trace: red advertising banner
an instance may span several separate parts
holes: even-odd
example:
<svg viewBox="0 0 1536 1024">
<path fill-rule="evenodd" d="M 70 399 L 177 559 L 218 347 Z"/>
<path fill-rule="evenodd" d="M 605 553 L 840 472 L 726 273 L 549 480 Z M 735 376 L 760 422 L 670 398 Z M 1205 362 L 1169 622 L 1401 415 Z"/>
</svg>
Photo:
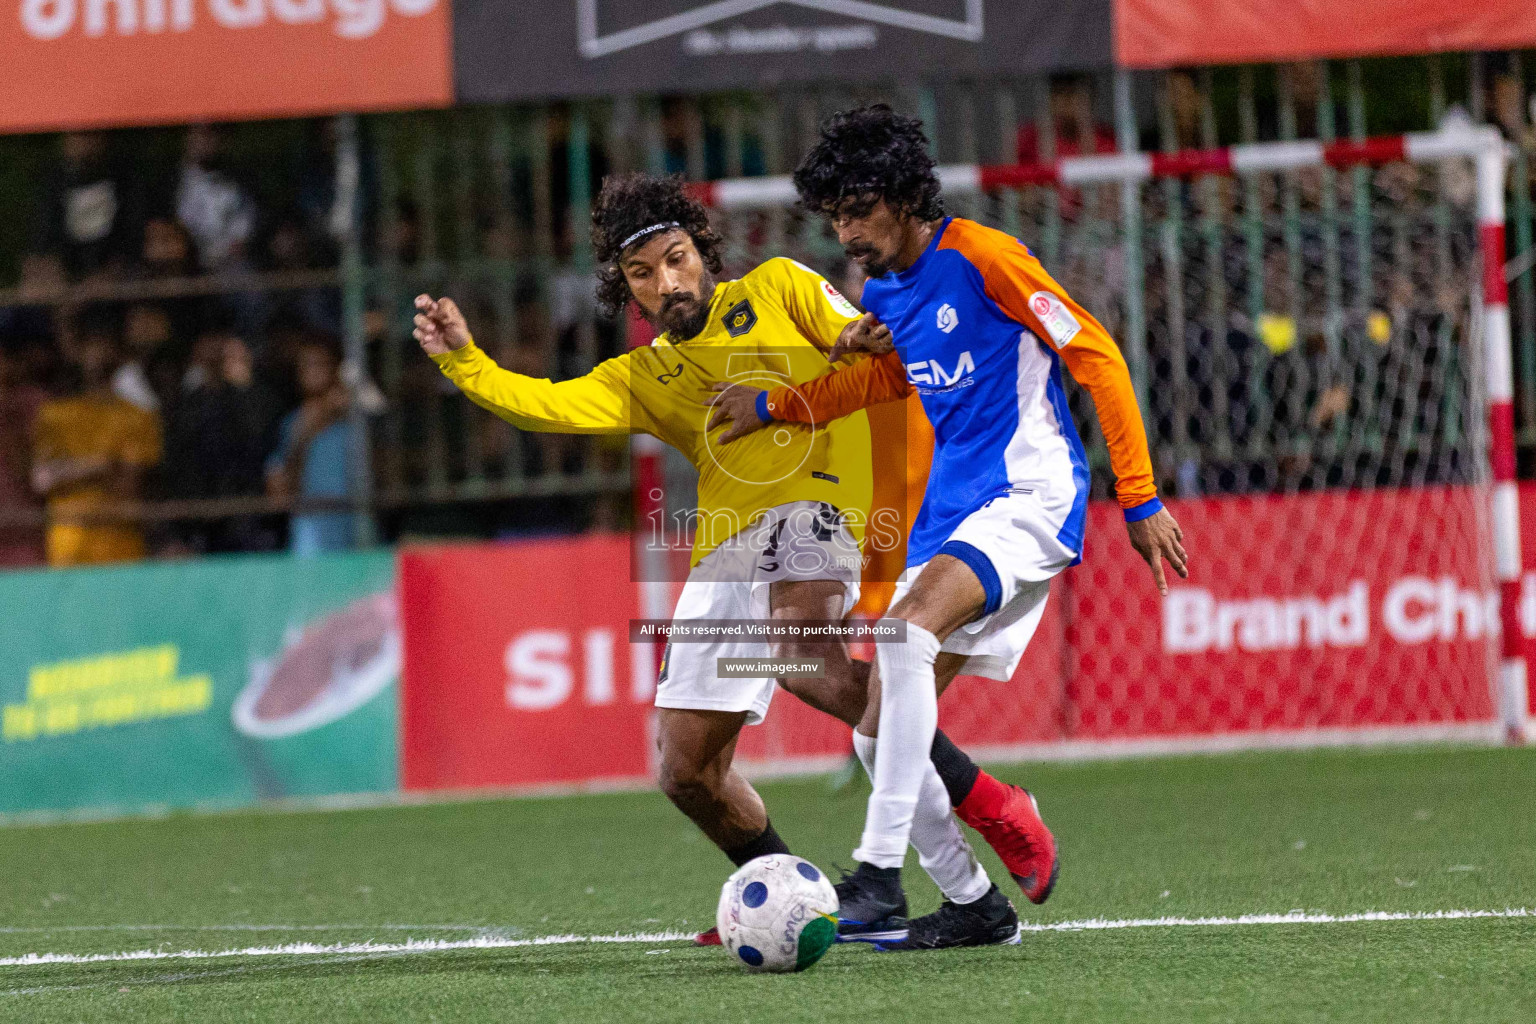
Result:
<svg viewBox="0 0 1536 1024">
<path fill-rule="evenodd" d="M 1162 68 L 1189 65 L 1283 62 L 1315 58 L 1462 51 L 1517 49 L 1536 45 L 1536 6 L 1525 0 L 1489 0 L 1475 4 L 1450 4 L 1440 0 L 1295 0 L 1278 6 L 1269 0 L 1115 0 L 1116 59 L 1121 65 L 1134 68 Z"/>
<path fill-rule="evenodd" d="M 1069 741 L 1096 743 L 1343 730 L 1452 726 L 1492 721 L 1500 619 L 1487 538 L 1487 493 L 1469 487 L 1429 487 L 1172 502 L 1191 554 L 1191 575 L 1159 599 L 1149 571 L 1129 545 L 1118 507 L 1093 506 L 1084 563 L 1058 578 L 1047 614 L 1014 679 L 1006 683 L 960 677 L 941 700 L 941 723 L 962 746 L 991 752 Z M 408 549 L 401 556 L 400 590 L 404 635 L 402 778 L 406 789 L 536 785 L 643 778 L 652 766 L 649 725 L 654 679 L 652 651 L 626 643 L 628 620 L 639 614 L 626 537 L 599 537 L 506 545 Z M 765 724 L 744 731 L 737 753 L 743 763 L 789 765 L 847 755 L 849 728 L 779 692 Z M 1527 574 L 1518 619 L 1527 638 L 1536 630 L 1536 493 L 1523 500 Z"/>
<path fill-rule="evenodd" d="M 649 719 L 655 679 L 651 650 L 628 644 L 628 620 L 639 616 L 636 584 L 629 581 L 629 537 L 597 536 L 555 541 L 403 549 L 399 585 L 404 643 L 401 762 L 401 786 L 407 790 L 540 785 L 644 777 L 649 771 Z"/>
<path fill-rule="evenodd" d="M 6 0 L 11 15 L 0 19 L 0 96 L 0 132 L 286 116 L 344 111 L 445 106 L 452 100 L 450 0 Z"/>
<path fill-rule="evenodd" d="M 1082 566 L 1067 573 L 1071 594 L 1067 633 L 1069 691 L 1064 739 L 1122 739 L 1244 732 L 1442 724 L 1488 720 L 1494 714 L 1490 684 L 1497 655 L 1498 601 L 1487 541 L 1486 494 L 1463 486 L 1199 500 L 1170 503 L 1191 552 L 1190 580 L 1173 580 L 1168 598 L 1160 599 L 1114 508 L 1094 507 Z"/>
</svg>

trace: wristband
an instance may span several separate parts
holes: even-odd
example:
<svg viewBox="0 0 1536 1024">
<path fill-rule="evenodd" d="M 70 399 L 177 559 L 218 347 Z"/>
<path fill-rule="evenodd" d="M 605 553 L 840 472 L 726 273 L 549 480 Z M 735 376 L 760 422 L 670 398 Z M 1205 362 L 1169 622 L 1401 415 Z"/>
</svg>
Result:
<svg viewBox="0 0 1536 1024">
<path fill-rule="evenodd" d="M 1124 509 L 1124 518 L 1127 523 L 1132 523 L 1141 521 L 1151 517 L 1163 509 L 1163 505 L 1159 498 L 1154 497 L 1148 501 L 1136 506 Z"/>
</svg>

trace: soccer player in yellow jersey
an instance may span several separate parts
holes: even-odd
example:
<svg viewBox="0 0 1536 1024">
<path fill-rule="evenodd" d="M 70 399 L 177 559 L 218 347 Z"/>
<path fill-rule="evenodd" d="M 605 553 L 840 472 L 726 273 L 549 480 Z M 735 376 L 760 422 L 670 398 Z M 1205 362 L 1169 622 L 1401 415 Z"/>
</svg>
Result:
<svg viewBox="0 0 1536 1024">
<path fill-rule="evenodd" d="M 860 549 L 872 492 L 868 419 L 860 411 L 823 428 L 793 423 L 720 446 L 727 418 L 714 406 L 713 384 L 798 385 L 833 371 L 826 354 L 837 345 L 855 349 L 883 342 L 884 329 L 858 313 L 825 279 L 791 260 L 774 258 L 736 281 L 717 281 L 720 242 L 701 204 L 687 196 L 679 179 L 633 174 L 608 178 L 593 208 L 593 236 L 601 303 L 615 315 L 632 300 L 662 333 L 653 344 L 604 362 L 582 378 L 556 383 L 503 370 L 475 345 L 464 318 L 451 299 L 416 298 L 415 337 L 447 376 L 477 403 L 522 429 L 574 433 L 648 433 L 683 451 L 699 470 L 699 504 L 690 572 L 673 620 L 841 620 L 859 598 Z M 868 665 L 850 661 L 845 644 L 822 640 L 772 645 L 762 642 L 674 642 L 669 647 L 657 687 L 661 788 L 737 864 L 787 849 L 754 789 L 731 765 L 740 728 L 763 720 L 776 680 L 720 676 L 720 657 L 814 657 L 826 660 L 825 677 L 777 680 L 804 701 L 853 725 L 865 711 Z M 973 877 L 976 862 L 957 825 L 921 858 L 941 886 Z"/>
</svg>

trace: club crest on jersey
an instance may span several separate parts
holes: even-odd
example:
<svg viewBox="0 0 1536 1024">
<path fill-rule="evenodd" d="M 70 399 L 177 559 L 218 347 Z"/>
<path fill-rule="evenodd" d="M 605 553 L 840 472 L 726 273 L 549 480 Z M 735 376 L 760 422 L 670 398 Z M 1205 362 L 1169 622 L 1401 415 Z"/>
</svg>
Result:
<svg viewBox="0 0 1536 1024">
<path fill-rule="evenodd" d="M 959 324 L 958 314 L 952 305 L 945 303 L 937 310 L 937 326 L 940 331 L 946 334 L 951 333 Z"/>
<path fill-rule="evenodd" d="M 908 378 L 913 385 L 933 389 L 948 389 L 968 386 L 972 381 L 971 375 L 976 371 L 971 351 L 967 350 L 960 353 L 953 372 L 947 372 L 939 361 L 935 359 L 905 364 Z"/>
<path fill-rule="evenodd" d="M 756 325 L 758 318 L 749 300 L 742 300 L 724 314 L 722 321 L 730 337 L 739 337 L 746 334 Z"/>
<path fill-rule="evenodd" d="M 1054 344 L 1059 348 L 1065 347 L 1081 331 L 1081 324 L 1055 293 L 1041 290 L 1032 294 L 1029 299 L 1029 307 Z"/>
</svg>

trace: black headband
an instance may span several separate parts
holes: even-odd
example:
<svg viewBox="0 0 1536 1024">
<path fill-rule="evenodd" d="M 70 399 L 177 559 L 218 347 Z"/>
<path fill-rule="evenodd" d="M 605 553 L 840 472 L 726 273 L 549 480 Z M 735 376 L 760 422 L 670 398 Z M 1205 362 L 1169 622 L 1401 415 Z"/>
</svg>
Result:
<svg viewBox="0 0 1536 1024">
<path fill-rule="evenodd" d="M 681 228 L 681 223 L 674 221 L 655 224 L 637 231 L 624 240 L 618 247 L 620 254 L 637 242 L 656 233 Z"/>
</svg>

